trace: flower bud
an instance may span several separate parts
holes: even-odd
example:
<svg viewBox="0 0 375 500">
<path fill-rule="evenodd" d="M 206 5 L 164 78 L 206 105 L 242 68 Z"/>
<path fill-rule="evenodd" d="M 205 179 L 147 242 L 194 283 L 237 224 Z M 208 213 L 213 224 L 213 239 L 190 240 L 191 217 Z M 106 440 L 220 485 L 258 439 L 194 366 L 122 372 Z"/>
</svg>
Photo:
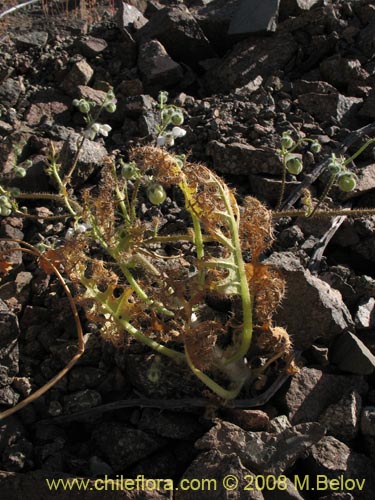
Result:
<svg viewBox="0 0 375 500">
<path fill-rule="evenodd" d="M 316 154 L 320 152 L 322 148 L 321 144 L 317 141 L 315 141 L 311 143 L 310 149 L 312 153 Z"/>
<path fill-rule="evenodd" d="M 180 111 L 176 111 L 178 112 L 173 112 L 173 114 L 171 116 L 171 120 L 173 124 L 174 125 L 178 126 L 183 124 L 184 120 L 184 117 L 182 112 Z"/>
<path fill-rule="evenodd" d="M 296 175 L 300 174 L 303 168 L 303 163 L 298 157 L 292 156 L 286 161 L 286 167 L 288 172 L 294 175 Z"/>
<path fill-rule="evenodd" d="M 166 197 L 166 193 L 162 185 L 158 184 L 152 184 L 148 187 L 147 191 L 147 195 L 150 202 L 155 205 L 159 205 L 163 203 L 165 201 Z"/>
<path fill-rule="evenodd" d="M 288 135 L 284 135 L 281 139 L 281 146 L 286 149 L 291 149 L 289 148 L 293 147 L 294 143 L 293 139 Z"/>
<path fill-rule="evenodd" d="M 355 174 L 351 172 L 345 172 L 341 174 L 340 174 L 337 181 L 339 189 L 344 192 L 349 192 L 353 191 L 356 187 L 357 183 L 357 178 Z"/>
<path fill-rule="evenodd" d="M 84 114 L 88 114 L 90 111 L 90 105 L 87 101 L 83 100 L 81 100 L 78 107 L 80 112 Z"/>
<path fill-rule="evenodd" d="M 106 111 L 110 113 L 114 113 L 116 110 L 116 104 L 113 102 L 108 103 L 105 107 Z"/>
</svg>

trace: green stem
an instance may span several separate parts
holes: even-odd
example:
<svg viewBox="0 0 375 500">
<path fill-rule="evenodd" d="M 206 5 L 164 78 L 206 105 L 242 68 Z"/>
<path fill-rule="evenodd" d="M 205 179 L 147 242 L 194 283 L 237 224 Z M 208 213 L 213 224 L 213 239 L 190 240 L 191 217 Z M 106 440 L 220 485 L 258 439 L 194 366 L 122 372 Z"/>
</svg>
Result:
<svg viewBox="0 0 375 500">
<path fill-rule="evenodd" d="M 285 193 L 286 177 L 287 170 L 286 165 L 286 155 L 282 153 L 283 157 L 282 162 L 282 183 L 281 185 L 279 197 L 277 205 L 276 210 L 280 210 L 284 196 Z"/>
<path fill-rule="evenodd" d="M 243 324 L 240 343 L 236 353 L 228 358 L 225 362 L 225 364 L 229 364 L 245 356 L 250 348 L 252 337 L 252 303 L 243 260 L 242 256 L 242 252 L 239 234 L 239 220 L 236 220 L 229 197 L 221 184 L 219 182 L 218 184 L 220 191 L 230 218 L 229 222 L 228 222 L 234 248 L 233 255 L 235 263 L 238 269 L 238 275 L 240 287 L 240 292 L 242 304 Z"/>
<path fill-rule="evenodd" d="M 336 172 L 335 174 L 332 174 L 320 198 L 314 208 L 310 213 L 306 215 L 306 218 L 310 218 L 314 216 L 318 209 L 321 205 L 327 196 L 331 189 L 334 183 L 337 176 Z"/>
<path fill-rule="evenodd" d="M 375 215 L 375 209 L 366 208 L 362 209 L 352 209 L 344 210 L 340 209 L 334 210 L 319 210 L 315 212 L 315 217 L 329 217 L 336 216 L 345 215 L 349 217 L 360 217 L 368 215 Z M 272 212 L 272 218 L 276 219 L 286 217 L 300 217 L 298 216 L 306 217 L 305 210 L 282 210 L 284 211 Z"/>
<path fill-rule="evenodd" d="M 239 393 L 245 381 L 238 382 L 232 389 L 226 389 L 213 380 L 194 365 L 185 346 L 185 352 L 186 360 L 191 370 L 197 378 L 198 378 L 210 389 L 220 397 L 227 400 L 234 399 Z"/>
<path fill-rule="evenodd" d="M 204 248 L 202 234 L 201 226 L 199 220 L 195 214 L 191 211 L 192 223 L 193 221 L 194 239 L 194 243 L 196 247 L 197 257 L 201 261 L 204 257 Z M 205 272 L 203 267 L 198 273 L 198 278 L 199 286 L 203 288 L 205 283 Z"/>
<path fill-rule="evenodd" d="M 347 165 L 360 155 L 369 145 L 375 142 L 375 138 L 369 140 L 360 148 L 350 157 L 343 162 L 343 165 Z"/>
</svg>

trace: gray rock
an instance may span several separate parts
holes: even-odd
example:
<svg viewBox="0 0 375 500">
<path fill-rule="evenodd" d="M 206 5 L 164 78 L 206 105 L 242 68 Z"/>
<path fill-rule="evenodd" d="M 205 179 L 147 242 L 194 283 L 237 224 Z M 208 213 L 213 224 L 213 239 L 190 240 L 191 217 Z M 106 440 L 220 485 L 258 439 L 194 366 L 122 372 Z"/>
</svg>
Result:
<svg viewBox="0 0 375 500">
<path fill-rule="evenodd" d="M 15 37 L 15 41 L 18 46 L 23 47 L 31 48 L 36 47 L 44 47 L 48 40 L 48 33 L 44 31 L 32 31 L 27 33 L 27 32 L 20 34 Z"/>
<path fill-rule="evenodd" d="M 375 119 L 375 89 L 372 89 L 368 95 L 363 101 L 363 105 L 359 111 L 359 116 L 365 118 L 373 120 Z"/>
<path fill-rule="evenodd" d="M 318 4 L 322 0 L 281 0 L 280 9 L 280 15 L 284 17 L 289 16 L 295 16 L 307 11 L 311 9 L 314 5 Z"/>
<path fill-rule="evenodd" d="M 346 332 L 337 339 L 331 351 L 331 362 L 337 365 L 340 370 L 361 375 L 368 375 L 374 372 L 375 366 L 375 357 L 372 353 L 360 339 L 350 332 Z"/>
<path fill-rule="evenodd" d="M 70 110 L 71 106 L 71 99 L 62 93 L 53 89 L 43 89 L 43 90 L 34 94 L 32 98 L 32 101 L 25 117 L 26 121 L 29 126 L 36 126 L 47 123 L 50 124 L 69 125 L 71 118 Z"/>
<path fill-rule="evenodd" d="M 106 148 L 98 142 L 85 139 L 83 146 L 81 149 L 77 165 L 72 178 L 75 185 L 77 186 L 86 180 L 93 172 L 97 167 L 101 167 L 103 159 L 108 155 Z M 63 172 L 67 172 L 71 166 L 77 150 L 77 140 L 79 143 L 81 136 L 78 134 L 72 133 L 62 147 L 59 159 L 61 163 Z"/>
<path fill-rule="evenodd" d="M 85 57 L 90 58 L 95 57 L 105 51 L 108 46 L 107 42 L 103 39 L 89 36 L 83 39 L 78 41 L 77 45 L 80 51 Z"/>
<path fill-rule="evenodd" d="M 357 59 L 351 59 L 345 58 L 339 55 L 336 55 L 322 61 L 320 65 L 320 72 L 324 80 L 328 82 L 339 89 L 346 88 L 354 80 L 365 80 L 369 76 L 366 71 L 362 69 L 360 61 Z"/>
<path fill-rule="evenodd" d="M 357 45 L 367 57 L 372 57 L 373 53 L 375 49 L 375 19 L 373 19 L 367 26 L 360 31 L 359 36 L 357 41 Z"/>
<path fill-rule="evenodd" d="M 280 308 L 276 311 L 275 322 L 281 326 L 285 326 L 297 349 L 304 349 L 308 347 L 318 338 L 331 338 L 347 330 L 353 323 L 350 313 L 343 301 L 340 292 L 330 287 L 327 283 L 312 275 L 309 270 L 305 270 L 293 253 L 289 252 L 275 253 L 265 262 L 281 271 L 286 280 L 287 293 Z M 299 313 L 304 310 L 304 314 Z"/>
<path fill-rule="evenodd" d="M 287 429 L 288 428 L 292 427 L 291 423 L 286 415 L 281 415 L 274 418 L 270 421 L 268 426 L 267 431 L 271 433 L 279 433 Z"/>
<path fill-rule="evenodd" d="M 151 97 L 147 95 L 128 96 L 125 100 L 124 107 L 125 115 L 132 118 L 137 118 L 141 115 L 145 114 L 153 110 L 155 104 L 155 100 Z"/>
<path fill-rule="evenodd" d="M 94 71 L 88 63 L 83 59 L 74 64 L 67 75 L 64 79 L 61 85 L 64 90 L 69 94 L 74 94 L 76 90 L 79 85 L 88 85 L 88 84 L 93 76 Z"/>
<path fill-rule="evenodd" d="M 250 193 L 256 197 L 260 200 L 268 204 L 277 203 L 279 199 L 281 188 L 281 179 L 270 176 L 269 177 L 264 175 L 250 174 L 248 177 L 250 189 Z M 287 180 L 285 184 L 285 197 L 288 197 L 296 188 L 300 183 L 296 180 Z"/>
<path fill-rule="evenodd" d="M 196 442 L 196 447 L 202 450 L 215 449 L 227 455 L 234 453 L 238 456 L 243 464 L 255 473 L 279 475 L 294 464 L 298 458 L 304 454 L 308 448 L 319 441 L 324 435 L 324 429 L 319 423 L 307 423 L 288 428 L 278 434 L 263 432 L 247 432 L 235 425 L 227 422 L 218 422 L 215 426 Z M 284 446 L 287 441 L 289 446 Z"/>
<path fill-rule="evenodd" d="M 136 6 L 132 5 L 128 2 L 120 1 L 118 11 L 118 24 L 121 30 L 125 30 L 130 31 L 137 30 L 143 27 L 148 21 L 146 17 L 143 14 Z"/>
<path fill-rule="evenodd" d="M 207 145 L 207 154 L 212 157 L 214 168 L 218 172 L 236 175 L 240 175 L 259 174 L 259 173 L 277 175 L 282 171 L 282 165 L 280 157 L 273 148 L 267 147 L 257 148 L 248 144 L 236 142 L 227 144 L 214 140 Z"/>
<path fill-rule="evenodd" d="M 3 453 L 2 458 L 2 464 L 4 468 L 8 471 L 17 472 L 21 471 L 25 467 L 27 459 L 31 458 L 32 446 L 31 442 L 24 438 L 22 438 L 13 443 L 7 447 Z"/>
<path fill-rule="evenodd" d="M 68 381 L 69 390 L 72 391 L 82 390 L 86 388 L 94 388 L 98 386 L 105 378 L 106 372 L 98 368 L 91 366 L 80 366 L 72 368 L 69 373 L 69 383 Z"/>
<path fill-rule="evenodd" d="M 369 407 L 364 407 L 362 413 L 361 417 L 360 426 L 362 434 L 363 434 L 367 436 L 375 436 L 375 406 L 367 406 Z"/>
<path fill-rule="evenodd" d="M 39 470 L 31 472 L 25 472 L 19 473 L 0 471 L 0 488 L 3 498 L 10 500 L 18 500 L 22 498 L 34 499 L 47 498 L 45 493 L 46 485 L 46 479 L 54 479 L 57 481 L 60 479 L 67 480 L 69 484 L 76 484 L 77 477 L 72 475 L 60 472 L 62 468 L 61 459 L 56 462 L 52 462 L 51 470 Z M 116 483 L 111 483 L 109 478 L 108 485 L 114 485 L 114 489 L 110 486 L 105 496 L 106 500 L 166 500 L 166 494 L 155 489 L 145 490 L 124 491 L 121 487 L 115 490 Z M 103 500 L 103 491 L 97 488 L 97 483 L 93 480 L 87 480 L 87 488 L 81 490 L 79 494 L 80 500 Z M 57 500 L 73 500 L 78 494 L 57 490 L 52 495 Z"/>
<path fill-rule="evenodd" d="M 292 93 L 294 97 L 298 97 L 300 95 L 308 94 L 312 93 L 317 94 L 337 94 L 337 91 L 335 87 L 326 82 L 322 81 L 295 80 L 292 85 Z"/>
<path fill-rule="evenodd" d="M 341 94 L 324 94 L 310 93 L 308 94 L 298 96 L 298 102 L 302 109 L 306 111 L 319 121 L 327 121 L 334 120 L 335 123 L 341 122 L 345 125 L 349 124 L 353 116 L 357 114 L 362 106 L 363 100 L 362 98 L 354 97 L 347 97 Z"/>
<path fill-rule="evenodd" d="M 359 421 L 362 405 L 362 400 L 360 395 L 355 390 L 340 399 L 338 403 L 330 405 L 322 414 L 319 419 L 319 421 L 327 430 L 327 434 L 331 435 L 340 440 L 349 441 L 356 437 L 359 427 Z"/>
<path fill-rule="evenodd" d="M 182 414 L 164 411 L 161 414 L 159 410 L 149 408 L 142 411 L 142 414 L 137 426 L 144 431 L 159 435 L 159 436 L 174 439 L 196 439 L 203 430 L 202 426 L 194 415 Z"/>
<path fill-rule="evenodd" d="M 375 297 L 371 297 L 368 299 L 363 301 L 359 304 L 357 312 L 355 316 L 355 324 L 358 329 L 370 329 L 375 328 Z"/>
<path fill-rule="evenodd" d="M 299 492 L 294 483 L 296 481 L 292 481 L 286 476 L 286 483 L 283 482 L 281 488 L 276 486 L 276 488 L 268 489 L 264 491 L 265 500 L 304 500 L 304 499 Z"/>
<path fill-rule="evenodd" d="M 170 56 L 177 62 L 182 61 L 195 67 L 199 61 L 215 57 L 215 53 L 207 39 L 196 21 L 188 9 L 183 4 L 178 6 L 168 7 L 161 10 L 152 16 L 151 20 L 144 27 L 138 31 L 137 36 L 139 41 L 154 39 L 158 39 L 165 48 Z"/>
<path fill-rule="evenodd" d="M 320 442 L 312 447 L 309 455 L 303 463 L 303 466 L 311 477 L 318 475 L 326 476 L 328 480 L 333 479 L 340 479 L 340 477 L 351 480 L 351 483 L 354 487 L 352 491 L 356 500 L 373 500 L 374 477 L 372 461 L 364 455 L 353 451 L 345 444 L 330 435 L 322 438 Z M 363 491 L 354 482 L 356 480 L 363 484 Z M 334 491 L 334 488 L 330 488 L 328 484 L 327 491 Z"/>
<path fill-rule="evenodd" d="M 87 389 L 85 389 L 80 391 L 64 396 L 64 409 L 66 413 L 73 413 L 77 412 L 100 405 L 102 401 L 101 395 L 98 391 Z"/>
<path fill-rule="evenodd" d="M 231 21 L 228 33 L 232 35 L 256 33 L 259 32 L 272 32 L 276 31 L 277 25 L 277 20 L 280 2 L 280 0 L 242 0 Z"/>
<path fill-rule="evenodd" d="M 20 334 L 17 316 L 9 310 L 5 303 L 0 299 L 0 404 L 11 406 L 15 404 L 19 396 L 15 393 L 13 389 L 9 387 L 13 380 L 14 376 L 18 374 L 19 366 L 19 355 L 18 338 Z"/>
<path fill-rule="evenodd" d="M 264 497 L 261 491 L 257 491 L 254 487 L 254 491 L 247 491 L 246 487 L 250 482 L 251 471 L 244 466 L 240 458 L 233 453 L 226 454 L 214 449 L 201 454 L 195 459 L 182 476 L 181 481 L 189 481 L 210 479 L 215 480 L 217 487 L 204 489 L 204 500 L 262 500 Z M 202 491 L 178 487 L 178 491 L 175 492 L 175 500 L 202 500 Z M 234 481 L 238 480 L 238 486 L 231 490 L 232 483 L 228 482 L 229 488 L 224 488 L 222 480 L 229 475 L 233 477 Z"/>
<path fill-rule="evenodd" d="M 95 429 L 93 433 L 93 438 L 96 443 L 99 450 L 109 462 L 114 471 L 122 471 L 127 467 L 135 463 L 159 449 L 167 442 L 164 439 L 150 436 L 150 435 L 140 430 L 131 428 L 124 424 L 116 422 L 104 422 Z"/>
<path fill-rule="evenodd" d="M 221 410 L 225 419 L 237 425 L 246 431 L 258 431 L 269 430 L 269 426 L 270 420 L 268 415 L 264 411 L 258 410 L 244 410 L 242 409 L 229 408 Z"/>
<path fill-rule="evenodd" d="M 22 87 L 18 79 L 8 78 L 0 84 L 0 101 L 3 105 L 7 107 L 11 107 L 16 105 L 20 96 L 22 89 Z"/>
<path fill-rule="evenodd" d="M 161 43 L 155 40 L 143 43 L 140 47 L 138 58 L 138 68 L 142 76 L 142 80 L 146 86 L 159 86 L 159 88 L 166 88 L 174 85 L 182 79 L 183 75 L 183 68 L 171 58 L 161 44 Z"/>
<path fill-rule="evenodd" d="M 198 22 L 204 33 L 216 49 L 221 51 L 230 48 L 234 43 L 233 38 L 228 35 L 229 26 L 234 15 L 240 4 L 241 0 L 211 0 L 210 2 L 203 0 L 202 4 L 197 6 L 192 6 L 190 9 L 194 17 Z"/>
<path fill-rule="evenodd" d="M 0 405 L 2 405 L 10 407 L 15 406 L 19 399 L 19 394 L 14 391 L 12 387 L 8 386 L 4 387 L 0 387 Z"/>
<path fill-rule="evenodd" d="M 297 50 L 297 44 L 293 36 L 289 33 L 280 33 L 270 37 L 256 38 L 252 37 L 237 44 L 222 60 L 217 66 L 207 73 L 205 79 L 206 83 L 211 90 L 215 92 L 227 92 L 234 88 L 241 87 L 252 81 L 260 75 L 263 78 L 273 75 L 279 70 L 284 68 L 291 61 Z"/>
<path fill-rule="evenodd" d="M 303 367 L 292 379 L 290 385 L 286 393 L 282 399 L 282 404 L 288 414 L 290 421 L 294 424 L 318 420 L 320 416 L 327 407 L 338 402 L 343 396 L 349 392 L 355 391 L 362 395 L 366 393 L 368 386 L 361 376 L 350 376 L 325 373 L 318 369 Z"/>
</svg>

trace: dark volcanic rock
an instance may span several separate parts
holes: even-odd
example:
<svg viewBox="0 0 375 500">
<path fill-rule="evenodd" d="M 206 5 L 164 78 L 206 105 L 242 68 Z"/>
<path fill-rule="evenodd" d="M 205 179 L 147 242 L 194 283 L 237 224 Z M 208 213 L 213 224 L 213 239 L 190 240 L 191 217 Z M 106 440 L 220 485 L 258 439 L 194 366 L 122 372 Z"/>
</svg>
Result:
<svg viewBox="0 0 375 500">
<path fill-rule="evenodd" d="M 236 45 L 233 49 L 222 61 L 218 66 L 209 71 L 206 77 L 206 81 L 209 88 L 214 92 L 225 92 L 233 88 L 242 87 L 260 75 L 264 78 L 276 73 L 279 70 L 284 69 L 291 61 L 297 50 L 298 46 L 293 37 L 290 33 L 281 33 L 271 37 L 250 37 L 246 40 Z"/>
<path fill-rule="evenodd" d="M 362 106 L 363 99 L 356 97 L 347 97 L 340 94 L 321 94 L 309 93 L 298 97 L 298 101 L 302 108 L 309 113 L 316 119 L 323 122 L 332 120 L 335 123 L 340 122 L 347 125 L 351 122 Z"/>
<path fill-rule="evenodd" d="M 373 489 L 375 486 L 372 461 L 364 455 L 351 450 L 348 446 L 330 435 L 322 438 L 320 442 L 312 447 L 308 458 L 304 461 L 303 465 L 307 473 L 312 477 L 316 475 L 326 476 L 327 484 L 330 479 L 340 479 L 341 476 L 345 479 L 351 479 L 353 483 L 356 479 L 362 486 L 362 490 L 354 484 L 354 487 L 352 491 L 355 495 L 355 499 L 364 500 L 373 500 Z M 332 488 L 328 485 L 327 491 L 335 491 L 334 487 Z M 338 489 L 336 484 L 341 484 L 336 482 L 331 484 Z"/>
<path fill-rule="evenodd" d="M 156 40 L 152 40 L 141 45 L 138 58 L 138 68 L 142 76 L 142 80 L 146 86 L 150 86 L 154 85 L 160 88 L 166 88 L 176 84 L 180 81 L 183 75 L 182 67 L 170 57 L 160 42 Z"/>
<path fill-rule="evenodd" d="M 346 332 L 346 333 L 338 337 L 332 349 L 331 356 L 331 361 L 338 366 L 341 370 L 356 374 L 364 375 L 368 375 L 374 372 L 375 368 L 375 357 L 372 353 L 360 339 L 350 332 Z"/>
<path fill-rule="evenodd" d="M 17 103 L 20 95 L 22 91 L 22 87 L 20 83 L 17 79 L 9 78 L 0 84 L 0 103 L 7 107 L 15 106 Z"/>
<path fill-rule="evenodd" d="M 259 32 L 276 32 L 278 11 L 279 11 L 280 0 L 249 0 L 246 2 L 241 2 L 232 19 L 229 29 L 229 34 L 233 35 L 254 33 Z"/>
<path fill-rule="evenodd" d="M 100 38 L 89 36 L 83 39 L 78 41 L 77 45 L 80 51 L 85 57 L 89 58 L 93 58 L 100 54 L 107 49 L 108 45 L 106 41 Z"/>
<path fill-rule="evenodd" d="M 241 0 L 213 0 L 209 2 L 205 1 L 196 7 L 192 6 L 190 10 L 198 22 L 204 33 L 216 49 L 221 50 L 228 48 L 234 44 L 233 37 L 228 36 L 228 31 L 230 23 L 234 15 L 240 4 Z"/>
<path fill-rule="evenodd" d="M 246 487 L 250 482 L 250 476 L 253 475 L 242 463 L 241 459 L 234 453 L 228 454 L 224 454 L 217 450 L 212 450 L 201 454 L 196 458 L 184 473 L 181 479 L 187 485 L 186 481 L 199 480 L 203 481 L 208 478 L 216 480 L 217 488 L 207 488 L 204 492 L 204 499 L 211 500 L 262 500 L 264 497 L 261 491 L 246 491 Z M 175 500 L 202 500 L 202 490 L 198 491 L 189 490 L 179 487 L 175 495 Z M 232 491 L 231 486 L 224 488 L 222 479 L 230 475 L 238 481 L 238 486 Z"/>
<path fill-rule="evenodd" d="M 307 449 L 322 438 L 325 432 L 323 427 L 317 423 L 309 423 L 297 425 L 286 429 L 280 433 L 275 434 L 266 432 L 247 432 L 235 425 L 227 422 L 219 422 L 212 429 L 196 442 L 196 447 L 203 450 L 214 449 L 228 455 L 235 453 L 244 465 L 254 472 L 262 474 L 282 474 L 285 470 L 293 465 L 298 458 L 304 454 Z M 286 442 L 290 444 L 286 447 Z"/>
<path fill-rule="evenodd" d="M 152 16 L 151 20 L 137 33 L 137 38 L 141 41 L 155 38 L 160 41 L 172 58 L 177 61 L 182 61 L 195 67 L 199 61 L 216 56 L 208 40 L 202 31 L 197 22 L 187 8 L 183 5 L 179 5 L 161 10 Z"/>
<path fill-rule="evenodd" d="M 337 404 L 341 398 L 350 392 L 355 391 L 361 395 L 365 394 L 368 388 L 366 383 L 362 377 L 356 376 L 339 375 L 324 373 L 320 370 L 313 368 L 304 367 L 292 378 L 290 386 L 283 398 L 283 405 L 285 405 L 291 422 L 295 424 L 302 422 L 317 420 L 326 408 L 333 404 Z"/>
<path fill-rule="evenodd" d="M 266 262 L 280 270 L 286 279 L 287 293 L 282 305 L 276 312 L 275 321 L 279 324 L 286 327 L 293 340 L 295 347 L 303 349 L 310 346 L 316 338 L 331 338 L 347 330 L 353 323 L 350 313 L 343 301 L 340 292 L 332 288 L 325 282 L 314 276 L 300 264 L 299 260 L 290 252 L 274 253 Z M 304 311 L 303 316 L 295 311 Z"/>
<path fill-rule="evenodd" d="M 96 441 L 98 448 L 105 456 L 115 471 L 119 471 L 123 470 L 130 465 L 149 455 L 154 452 L 165 444 L 165 439 L 153 437 L 143 431 L 131 428 L 126 425 L 115 422 L 103 422 L 93 433 L 94 440 Z"/>
<path fill-rule="evenodd" d="M 352 391 L 346 395 L 337 403 L 330 405 L 319 418 L 319 422 L 327 429 L 327 434 L 331 435 L 343 441 L 350 441 L 356 437 L 359 427 L 359 423 L 362 405 L 361 397 L 357 391 Z"/>
<path fill-rule="evenodd" d="M 241 175 L 258 174 L 260 173 L 278 175 L 282 169 L 282 165 L 280 157 L 275 150 L 269 147 L 257 148 L 248 144 L 240 143 L 236 143 L 224 144 L 216 140 L 210 142 L 207 146 L 207 152 L 209 156 L 212 156 L 215 170 L 222 173 Z"/>
</svg>

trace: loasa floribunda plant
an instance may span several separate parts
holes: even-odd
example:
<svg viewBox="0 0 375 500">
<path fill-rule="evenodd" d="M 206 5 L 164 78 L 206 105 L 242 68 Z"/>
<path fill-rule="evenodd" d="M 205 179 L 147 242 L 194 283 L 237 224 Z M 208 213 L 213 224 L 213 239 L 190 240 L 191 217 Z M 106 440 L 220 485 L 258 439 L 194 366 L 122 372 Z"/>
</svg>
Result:
<svg viewBox="0 0 375 500">
<path fill-rule="evenodd" d="M 255 317 L 255 326 L 260 345 L 273 349 L 272 360 L 283 355 L 289 352 L 291 344 L 284 329 L 272 327 L 271 315 L 283 295 L 283 282 L 276 273 L 258 261 L 260 255 L 272 241 L 271 214 L 258 200 L 247 197 L 241 210 L 238 205 L 233 191 L 216 175 L 203 165 L 186 162 L 181 166 L 172 155 L 157 147 L 144 147 L 131 150 L 131 163 L 117 167 L 112 159 L 108 159 L 103 171 L 103 182 L 95 196 L 88 192 L 84 193 L 84 206 L 81 218 L 87 229 L 77 233 L 58 249 L 59 261 L 63 262 L 64 269 L 79 291 L 78 300 L 91 319 L 101 323 L 103 337 L 122 344 L 127 334 L 178 363 L 186 363 L 197 377 L 216 394 L 225 399 L 233 399 L 253 376 L 246 360 L 252 341 Z M 151 202 L 160 205 L 165 199 L 165 193 L 173 186 L 177 186 L 184 199 L 184 208 L 190 223 L 185 234 L 160 235 L 158 217 L 146 223 L 138 213 L 137 201 L 140 196 L 147 196 Z M 223 323 L 207 303 L 207 297 L 213 295 L 217 300 L 231 298 L 237 305 L 236 314 Z M 185 254 L 168 255 L 167 249 L 177 242 L 188 242 L 195 254 L 189 263 Z M 247 251 L 252 255 L 251 263 L 244 263 L 243 251 Z M 98 254 L 98 245 L 104 253 L 103 258 L 93 257 L 93 253 Z M 157 380 L 155 368 L 149 374 L 150 379 Z M 223 378 L 228 380 L 227 387 L 219 383 Z M 192 273 L 189 269 L 192 263 L 197 271 Z"/>
</svg>

